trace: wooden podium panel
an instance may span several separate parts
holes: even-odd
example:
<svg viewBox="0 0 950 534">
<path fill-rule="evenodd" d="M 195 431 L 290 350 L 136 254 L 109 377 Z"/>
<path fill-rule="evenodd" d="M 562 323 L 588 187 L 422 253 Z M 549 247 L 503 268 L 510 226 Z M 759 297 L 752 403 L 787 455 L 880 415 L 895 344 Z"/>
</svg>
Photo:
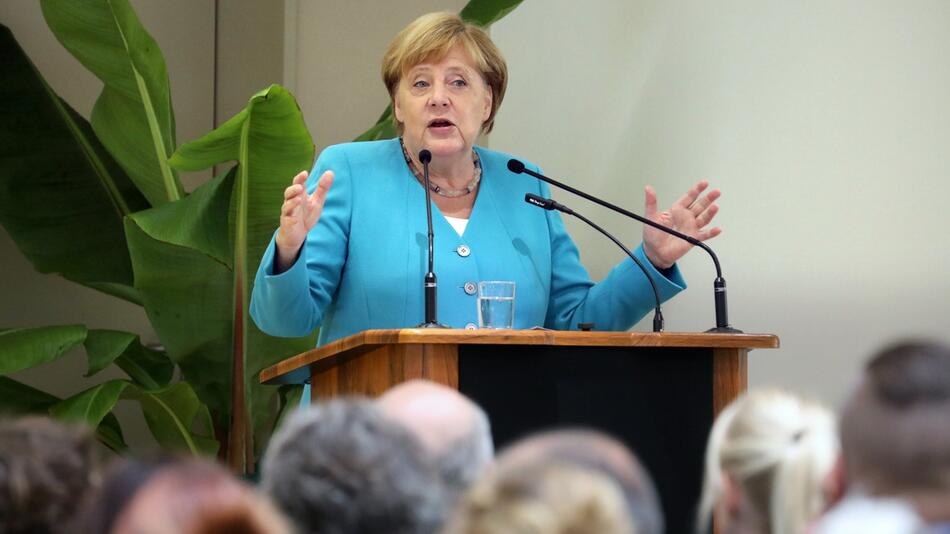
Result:
<svg viewBox="0 0 950 534">
<path fill-rule="evenodd" d="M 404 329 L 366 331 L 292 357 L 260 373 L 263 384 L 311 382 L 313 400 L 345 394 L 378 395 L 399 382 L 422 377 L 457 389 L 479 403 L 489 415 L 496 447 L 500 448 L 532 431 L 567 426 L 596 428 L 616 436 L 633 449 L 653 476 L 663 505 L 668 532 L 691 532 L 702 481 L 703 458 L 707 435 L 716 414 L 747 387 L 747 353 L 754 348 L 778 348 L 778 339 L 771 335 L 735 334 L 576 332 L 537 330 L 509 331 Z"/>
</svg>

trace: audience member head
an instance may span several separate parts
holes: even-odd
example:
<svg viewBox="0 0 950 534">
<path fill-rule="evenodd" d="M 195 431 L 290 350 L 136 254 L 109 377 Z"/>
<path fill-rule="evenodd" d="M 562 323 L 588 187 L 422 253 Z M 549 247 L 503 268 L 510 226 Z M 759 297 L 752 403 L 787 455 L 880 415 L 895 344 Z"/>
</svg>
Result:
<svg viewBox="0 0 950 534">
<path fill-rule="evenodd" d="M 111 464 L 107 470 L 101 488 L 84 498 L 84 510 L 80 515 L 80 527 L 75 530 L 96 533 L 111 533 L 116 520 L 125 509 L 141 487 L 145 485 L 156 472 L 173 461 L 169 456 L 150 460 L 118 459 Z"/>
<path fill-rule="evenodd" d="M 450 534 L 636 534 L 635 528 L 622 491 L 616 482 L 602 472 L 575 464 L 542 461 L 532 464 L 504 463 L 472 487 L 462 499 L 446 532 Z"/>
<path fill-rule="evenodd" d="M 589 469 L 607 476 L 621 489 L 624 500 L 638 534 L 659 534 L 663 532 L 663 518 L 656 492 L 650 477 L 630 450 L 617 440 L 605 434 L 593 430 L 564 429 L 544 432 L 530 436 L 515 443 L 504 450 L 496 462 L 497 469 L 513 469 L 517 466 L 549 463 L 573 465 Z"/>
<path fill-rule="evenodd" d="M 873 496 L 899 497 L 911 502 L 926 521 L 950 521 L 950 347 L 938 343 L 920 342 L 904 342 L 885 349 L 870 360 L 863 373 L 861 380 L 844 407 L 841 419 L 841 436 L 846 476 L 849 488 Z"/>
<path fill-rule="evenodd" d="M 402 426 L 384 417 L 371 401 L 362 399 L 335 399 L 294 413 L 273 437 L 264 458 L 262 470 L 262 486 L 303 533 L 333 534 L 383 532 L 398 534 L 431 533 L 440 529 L 446 513 L 445 496 L 439 476 L 421 444 Z"/>
<path fill-rule="evenodd" d="M 41 533 L 65 531 L 79 509 L 78 503 L 87 492 L 93 489 L 98 482 L 98 473 L 91 434 L 84 428 L 64 425 L 44 417 L 29 417 L 0 422 L 0 531 L 6 534 L 25 533 Z"/>
<path fill-rule="evenodd" d="M 397 385 L 378 398 L 377 405 L 385 416 L 406 426 L 433 456 L 437 468 L 447 490 L 452 494 L 459 495 L 480 477 L 493 458 L 493 444 L 487 415 L 479 406 L 455 390 L 426 380 L 414 380 Z"/>
<path fill-rule="evenodd" d="M 826 508 L 825 482 L 838 457 L 838 446 L 833 415 L 824 407 L 778 390 L 751 391 L 734 401 L 717 418 L 711 431 L 706 453 L 705 478 L 697 530 L 704 533 L 712 512 L 716 510 L 720 532 L 754 532 L 778 534 L 800 534 Z"/>
<path fill-rule="evenodd" d="M 210 461 L 194 458 L 168 463 L 152 471 L 117 515 L 109 532 L 113 534 L 289 534 L 291 530 L 287 523 L 266 498 L 235 478 L 222 467 Z"/>
</svg>

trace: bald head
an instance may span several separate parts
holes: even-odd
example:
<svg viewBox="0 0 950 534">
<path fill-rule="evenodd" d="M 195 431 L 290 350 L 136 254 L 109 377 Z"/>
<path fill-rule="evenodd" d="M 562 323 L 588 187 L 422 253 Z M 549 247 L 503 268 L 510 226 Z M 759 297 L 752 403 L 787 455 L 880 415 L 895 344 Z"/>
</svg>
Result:
<svg viewBox="0 0 950 534">
<path fill-rule="evenodd" d="M 455 390 L 430 381 L 414 380 L 399 385 L 389 390 L 377 400 L 378 407 L 386 417 L 401 424 L 410 430 L 433 456 L 447 485 L 459 493 L 465 490 L 483 471 L 494 455 L 488 419 L 484 411 L 472 401 Z"/>
<path fill-rule="evenodd" d="M 621 487 L 631 515 L 637 525 L 637 532 L 651 534 L 663 532 L 663 522 L 658 499 L 651 478 L 631 451 L 622 443 L 606 434 L 589 430 L 556 430 L 537 434 L 521 440 L 506 448 L 496 461 L 500 469 L 539 463 L 569 463 L 598 471 L 607 475 Z"/>
</svg>

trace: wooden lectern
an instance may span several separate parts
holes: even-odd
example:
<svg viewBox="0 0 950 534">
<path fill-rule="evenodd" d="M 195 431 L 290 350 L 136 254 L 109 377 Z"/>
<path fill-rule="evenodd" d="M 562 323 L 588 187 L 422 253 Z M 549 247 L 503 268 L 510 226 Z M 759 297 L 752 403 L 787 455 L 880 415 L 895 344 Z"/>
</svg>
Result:
<svg viewBox="0 0 950 534">
<path fill-rule="evenodd" d="M 313 400 L 345 394 L 378 395 L 397 383 L 416 378 L 429 379 L 459 390 L 480 404 L 489 415 L 496 447 L 501 447 L 525 434 L 541 429 L 566 426 L 598 428 L 617 437 L 633 449 L 653 476 L 663 505 L 668 532 L 691 532 L 701 488 L 704 450 L 709 429 L 716 414 L 747 387 L 747 353 L 753 348 L 778 348 L 777 336 L 750 334 L 588 332 L 537 330 L 460 330 L 406 329 L 398 330 L 368 330 L 287 359 L 261 372 L 262 384 L 311 383 Z"/>
</svg>

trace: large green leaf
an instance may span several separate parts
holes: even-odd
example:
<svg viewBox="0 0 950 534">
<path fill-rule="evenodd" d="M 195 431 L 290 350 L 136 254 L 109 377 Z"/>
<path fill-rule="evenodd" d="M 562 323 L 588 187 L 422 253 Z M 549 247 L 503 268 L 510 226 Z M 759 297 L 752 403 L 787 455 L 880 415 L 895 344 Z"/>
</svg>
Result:
<svg viewBox="0 0 950 534">
<path fill-rule="evenodd" d="M 274 85 L 252 96 L 247 107 L 220 127 L 199 139 L 182 145 L 170 161 L 176 168 L 194 170 L 230 161 L 236 161 L 229 218 L 232 238 L 231 276 L 227 292 L 217 299 L 214 315 L 230 317 L 229 330 L 217 334 L 226 334 L 230 377 L 230 404 L 233 408 L 228 454 L 232 467 L 247 469 L 252 452 L 252 427 L 259 427 L 267 416 L 274 389 L 260 386 L 256 377 L 262 369 L 288 356 L 312 347 L 314 338 L 286 339 L 264 336 L 247 318 L 250 285 L 261 256 L 277 225 L 283 191 L 296 173 L 311 166 L 314 153 L 313 143 L 294 97 L 282 87 Z M 177 242 L 213 257 L 216 252 L 194 240 L 190 245 Z M 191 357 L 179 361 L 187 377 Z M 141 225 L 153 237 L 159 232 Z"/>
<path fill-rule="evenodd" d="M 183 190 L 177 175 L 166 161 L 175 148 L 175 129 L 166 64 L 158 46 L 142 25 L 127 0 L 41 0 L 42 10 L 48 25 L 62 45 L 105 84 L 92 112 L 92 126 L 103 143 L 152 205 L 160 205 L 180 198 Z"/>
<path fill-rule="evenodd" d="M 48 414 L 51 408 L 61 402 L 59 398 L 50 394 L 21 383 L 6 377 L 0 376 L 0 413 L 9 415 Z M 125 443 L 118 420 L 110 413 L 103 418 L 96 428 L 96 436 L 105 445 L 118 452 L 126 451 L 128 447 Z"/>
<path fill-rule="evenodd" d="M 384 111 L 380 117 L 374 125 L 355 139 L 355 141 L 369 141 L 386 139 L 390 139 L 397 136 L 392 107 L 391 103 Z"/>
<path fill-rule="evenodd" d="M 463 20 L 482 27 L 488 27 L 502 18 L 515 9 L 523 0 L 470 0 L 459 14 Z M 358 136 L 354 141 L 370 141 L 395 138 L 397 134 L 395 127 L 392 105 L 390 103 L 373 126 Z"/>
<path fill-rule="evenodd" d="M 99 142 L 88 123 L 54 93 L 23 52 L 7 28 L 0 26 L 0 221 L 23 253 L 41 273 L 61 273 L 67 279 L 137 302 L 132 286 L 132 271 L 122 226 L 122 218 L 129 213 L 148 207 L 147 202 Z"/>
<path fill-rule="evenodd" d="M 524 0 L 470 0 L 460 13 L 460 16 L 466 21 L 483 27 L 487 27 L 501 19 L 516 8 Z"/>
<path fill-rule="evenodd" d="M 87 331 L 85 327 L 80 325 L 64 325 L 43 327 L 5 330 L 0 333 L 0 375 L 9 374 L 56 360 L 84 341 Z"/>
<path fill-rule="evenodd" d="M 85 376 L 91 376 L 113 363 L 123 370 L 133 381 L 148 390 L 159 389 L 168 385 L 173 375 L 174 365 L 163 352 L 155 351 L 142 345 L 138 336 L 128 332 L 109 330 L 90 330 L 84 343 L 90 366 Z"/>
<path fill-rule="evenodd" d="M 130 383 L 124 380 L 111 380 L 90 388 L 68 398 L 50 407 L 49 411 L 51 415 L 63 421 L 74 423 L 84 423 L 93 428 L 97 427 L 106 415 L 111 412 L 121 394 Z"/>
<path fill-rule="evenodd" d="M 211 436 L 210 417 L 207 406 L 202 403 L 188 382 L 178 382 L 171 387 L 155 392 L 148 392 L 134 387 L 126 389 L 124 397 L 133 398 L 140 402 L 146 421 L 152 433 L 163 447 L 173 450 L 180 450 L 212 457 L 217 451 L 220 444 Z"/>
<path fill-rule="evenodd" d="M 172 450 L 188 451 L 194 454 L 213 455 L 217 449 L 217 442 L 208 436 L 194 430 L 196 425 L 204 425 L 208 418 L 207 409 L 199 400 L 187 383 L 180 382 L 161 390 L 147 391 L 126 380 L 111 380 L 83 391 L 50 407 L 50 415 L 67 422 L 82 423 L 94 428 L 100 427 L 109 417 L 110 413 L 121 398 L 133 399 L 139 402 L 150 430 L 156 439 L 162 446 Z M 106 438 L 110 436 L 111 426 L 107 426 Z"/>
<path fill-rule="evenodd" d="M 0 376 L 0 413 L 8 415 L 43 414 L 47 413 L 50 407 L 60 402 L 60 398 L 4 376 Z"/>
<path fill-rule="evenodd" d="M 181 200 L 132 215 L 126 221 L 126 232 L 138 289 L 141 293 L 146 311 L 170 358 L 180 366 L 186 377 L 212 411 L 219 414 L 229 414 L 230 357 L 232 328 L 231 300 L 232 274 L 229 254 L 228 217 L 234 171 L 209 181 Z"/>
</svg>

